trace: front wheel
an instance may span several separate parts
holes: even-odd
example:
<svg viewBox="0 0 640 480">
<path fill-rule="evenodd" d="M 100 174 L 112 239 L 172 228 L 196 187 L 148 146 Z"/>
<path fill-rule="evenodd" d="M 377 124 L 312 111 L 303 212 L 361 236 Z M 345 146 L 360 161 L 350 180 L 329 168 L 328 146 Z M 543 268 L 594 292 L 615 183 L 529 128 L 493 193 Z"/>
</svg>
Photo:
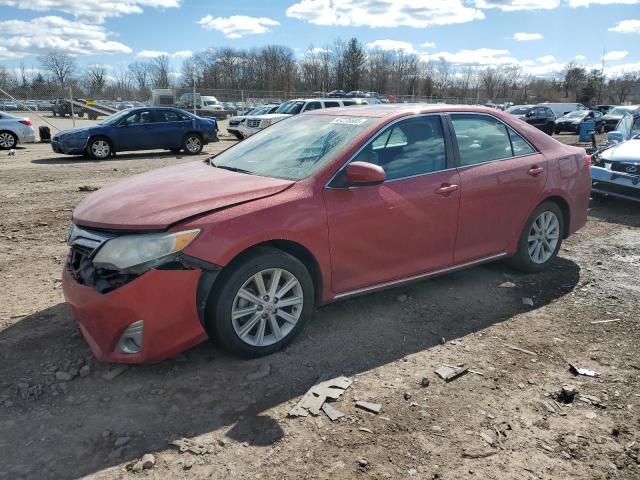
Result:
<svg viewBox="0 0 640 480">
<path fill-rule="evenodd" d="M 0 134 L 0 149 L 5 150 L 14 148 L 18 142 L 17 136 L 11 132 L 7 131 L 2 131 Z"/>
<path fill-rule="evenodd" d="M 564 229 L 564 217 L 560 208 L 555 202 L 546 201 L 536 208 L 529 218 L 521 235 L 516 255 L 511 259 L 511 263 L 515 268 L 527 272 L 539 272 L 547 268 L 556 257 L 561 246 Z"/>
<path fill-rule="evenodd" d="M 106 138 L 102 137 L 93 138 L 88 142 L 86 151 L 90 158 L 97 160 L 103 160 L 112 155 L 112 148 L 110 142 Z"/>
<path fill-rule="evenodd" d="M 201 137 L 197 134 L 192 133 L 185 136 L 183 143 L 183 149 L 187 154 L 194 155 L 201 153 L 203 146 L 203 142 Z"/>
<path fill-rule="evenodd" d="M 222 347 L 242 357 L 259 357 L 273 353 L 285 347 L 300 332 L 311 313 L 314 301 L 314 287 L 309 273 L 304 264 L 294 257 L 280 250 L 261 248 L 241 261 L 218 279 L 219 288 L 215 289 L 210 298 L 205 323 L 210 334 Z"/>
</svg>

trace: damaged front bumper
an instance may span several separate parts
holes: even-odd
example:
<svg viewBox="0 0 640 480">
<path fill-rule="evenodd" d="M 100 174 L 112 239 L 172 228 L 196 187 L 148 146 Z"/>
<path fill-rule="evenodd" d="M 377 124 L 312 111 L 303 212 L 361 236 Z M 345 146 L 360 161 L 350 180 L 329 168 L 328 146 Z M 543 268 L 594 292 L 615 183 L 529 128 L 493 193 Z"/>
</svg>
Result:
<svg viewBox="0 0 640 480">
<path fill-rule="evenodd" d="M 592 192 L 608 195 L 634 201 L 640 201 L 640 171 L 637 175 L 621 172 L 613 171 L 605 167 L 595 166 L 591 166 Z"/>
</svg>

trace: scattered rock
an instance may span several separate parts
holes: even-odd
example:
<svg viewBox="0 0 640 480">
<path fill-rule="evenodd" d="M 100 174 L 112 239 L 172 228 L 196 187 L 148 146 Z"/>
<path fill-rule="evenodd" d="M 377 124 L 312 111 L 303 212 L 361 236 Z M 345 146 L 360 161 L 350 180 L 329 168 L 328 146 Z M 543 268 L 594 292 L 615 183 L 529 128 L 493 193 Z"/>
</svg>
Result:
<svg viewBox="0 0 640 480">
<path fill-rule="evenodd" d="M 80 377 L 84 377 L 82 378 L 89 376 L 91 373 L 91 369 L 89 365 L 85 365 L 80 368 L 79 373 Z"/>
<path fill-rule="evenodd" d="M 381 404 L 374 403 L 363 401 L 357 401 L 355 405 L 356 408 L 359 408 L 372 413 L 377 414 L 381 412 L 382 406 Z"/>
<path fill-rule="evenodd" d="M 146 454 L 142 457 L 141 461 L 143 469 L 150 469 L 154 467 L 156 462 L 154 455 L 150 454 Z"/>
<path fill-rule="evenodd" d="M 57 371 L 55 375 L 56 380 L 63 381 L 68 382 L 66 381 L 71 381 L 74 377 L 69 373 L 65 371 Z"/>
<path fill-rule="evenodd" d="M 410 400 L 412 398 L 412 394 L 409 392 L 404 392 L 404 396 L 403 394 L 405 400 Z"/>
<path fill-rule="evenodd" d="M 428 387 L 430 385 L 430 381 L 429 378 L 425 377 L 423 377 L 421 381 L 421 386 L 424 387 Z"/>
<path fill-rule="evenodd" d="M 462 456 L 466 458 L 476 459 L 485 458 L 496 454 L 498 450 L 488 449 L 475 449 L 463 449 Z"/>
<path fill-rule="evenodd" d="M 78 187 L 78 190 L 82 192 L 90 192 L 95 191 L 99 189 L 99 187 L 91 186 L 87 185 L 83 185 L 83 186 Z"/>
<path fill-rule="evenodd" d="M 403 303 L 407 301 L 408 297 L 406 294 L 400 294 L 399 296 L 398 294 L 397 300 L 398 302 Z"/>
<path fill-rule="evenodd" d="M 109 380 L 109 381 L 114 379 L 123 373 L 128 369 L 128 365 L 117 365 L 112 368 L 108 369 L 103 372 L 102 377 L 105 380 Z"/>
<path fill-rule="evenodd" d="M 358 430 L 361 431 L 368 433 L 374 434 L 373 433 L 373 431 L 371 429 L 364 427 L 359 427 Z"/>
<path fill-rule="evenodd" d="M 122 447 L 126 445 L 130 442 L 131 438 L 128 436 L 121 436 L 115 439 L 114 446 L 117 448 Z"/>
<path fill-rule="evenodd" d="M 502 283 L 498 286 L 501 288 L 515 288 L 516 286 L 516 284 L 510 281 L 507 281 Z"/>
<path fill-rule="evenodd" d="M 565 404 L 569 404 L 573 402 L 577 393 L 577 389 L 573 386 L 569 385 L 563 385 L 560 391 L 556 392 L 553 396 L 556 400 L 560 402 Z"/>
<path fill-rule="evenodd" d="M 456 368 L 447 365 L 443 365 L 435 370 L 435 373 L 447 382 L 451 381 L 467 373 L 470 370 L 466 367 L 456 367 Z"/>
<path fill-rule="evenodd" d="M 408 474 L 411 476 L 413 476 L 417 475 L 417 469 L 413 468 L 412 468 L 408 470 Z"/>
<path fill-rule="evenodd" d="M 367 460 L 363 458 L 358 460 L 358 463 L 361 468 L 366 468 L 369 464 Z"/>
<path fill-rule="evenodd" d="M 249 373 L 246 377 L 246 381 L 253 381 L 261 379 L 266 377 L 271 374 L 271 366 L 266 363 L 262 363 L 255 372 Z"/>
<path fill-rule="evenodd" d="M 594 419 L 597 417 L 596 413 L 590 410 L 586 412 L 585 412 L 584 416 L 588 419 Z"/>
</svg>

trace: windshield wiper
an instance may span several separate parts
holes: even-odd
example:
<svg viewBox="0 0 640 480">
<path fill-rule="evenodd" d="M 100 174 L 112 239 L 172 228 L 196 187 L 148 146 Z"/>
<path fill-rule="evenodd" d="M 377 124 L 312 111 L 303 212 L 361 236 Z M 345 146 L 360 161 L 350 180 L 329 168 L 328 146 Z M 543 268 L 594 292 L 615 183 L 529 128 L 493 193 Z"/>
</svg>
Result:
<svg viewBox="0 0 640 480">
<path fill-rule="evenodd" d="M 248 170 L 230 166 L 220 165 L 216 164 L 213 160 L 214 159 L 210 159 L 209 164 L 214 167 L 231 171 L 241 173 L 248 174 L 252 174 L 254 173 Z"/>
</svg>

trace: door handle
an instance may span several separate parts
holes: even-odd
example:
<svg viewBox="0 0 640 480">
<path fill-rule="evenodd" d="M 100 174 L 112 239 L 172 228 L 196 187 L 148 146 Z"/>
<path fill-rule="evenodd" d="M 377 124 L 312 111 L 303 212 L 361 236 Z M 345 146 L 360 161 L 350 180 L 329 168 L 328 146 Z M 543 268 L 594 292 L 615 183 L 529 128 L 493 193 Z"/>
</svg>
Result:
<svg viewBox="0 0 640 480">
<path fill-rule="evenodd" d="M 459 186 L 460 185 L 443 183 L 440 187 L 435 190 L 435 193 L 438 194 L 442 195 L 446 197 L 450 196 L 454 191 L 458 190 Z"/>
<path fill-rule="evenodd" d="M 544 168 L 536 166 L 532 166 L 528 171 L 528 175 L 536 177 L 537 176 L 544 171 Z"/>
</svg>

